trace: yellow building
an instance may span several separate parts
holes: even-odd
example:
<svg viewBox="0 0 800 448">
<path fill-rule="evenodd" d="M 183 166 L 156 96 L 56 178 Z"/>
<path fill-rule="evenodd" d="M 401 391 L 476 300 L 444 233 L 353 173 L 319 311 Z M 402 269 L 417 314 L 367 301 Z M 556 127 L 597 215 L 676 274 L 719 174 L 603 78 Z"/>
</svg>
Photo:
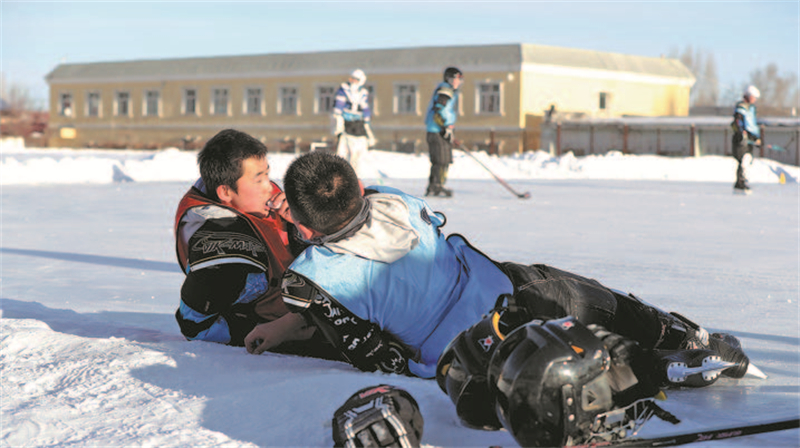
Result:
<svg viewBox="0 0 800 448">
<path fill-rule="evenodd" d="M 547 109 L 593 117 L 687 115 L 693 77 L 681 61 L 529 44 L 434 47 L 109 62 L 58 65 L 46 78 L 50 88 L 50 146 L 82 147 L 87 146 L 136 148 L 199 145 L 223 128 L 235 128 L 249 133 L 267 143 L 271 150 L 305 148 L 313 142 L 331 142 L 331 113 L 335 91 L 353 69 L 362 68 L 368 76 L 366 86 L 372 92 L 373 126 L 380 149 L 426 150 L 424 119 L 430 97 L 446 66 L 458 66 L 466 76 L 461 88 L 456 137 L 469 145 L 488 146 L 503 153 L 539 148 L 539 124 Z"/>
</svg>

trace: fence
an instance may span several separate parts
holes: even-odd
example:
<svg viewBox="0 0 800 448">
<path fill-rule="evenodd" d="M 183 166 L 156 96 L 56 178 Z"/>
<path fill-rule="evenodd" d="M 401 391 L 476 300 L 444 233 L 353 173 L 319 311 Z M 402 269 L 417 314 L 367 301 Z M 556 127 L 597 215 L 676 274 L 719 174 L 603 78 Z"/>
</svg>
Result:
<svg viewBox="0 0 800 448">
<path fill-rule="evenodd" d="M 556 156 L 570 151 L 577 155 L 601 154 L 614 150 L 629 154 L 651 154 L 676 156 L 731 155 L 732 143 L 731 119 L 726 117 L 681 117 L 641 118 L 630 118 L 559 121 L 542 124 L 542 149 L 548 150 Z M 757 155 L 781 162 L 800 166 L 800 120 L 792 118 L 766 118 L 761 125 L 762 144 Z"/>
</svg>

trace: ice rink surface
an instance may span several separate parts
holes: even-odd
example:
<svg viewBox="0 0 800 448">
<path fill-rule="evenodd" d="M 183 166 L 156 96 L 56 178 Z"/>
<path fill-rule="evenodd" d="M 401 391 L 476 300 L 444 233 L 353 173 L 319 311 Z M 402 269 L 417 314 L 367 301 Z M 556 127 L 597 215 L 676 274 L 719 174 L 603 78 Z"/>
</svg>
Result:
<svg viewBox="0 0 800 448">
<path fill-rule="evenodd" d="M 424 444 L 431 446 L 517 446 L 508 432 L 484 432 L 460 427 L 453 406 L 434 381 L 359 372 L 344 364 L 279 355 L 250 356 L 243 349 L 183 340 L 174 319 L 182 277 L 175 261 L 172 228 L 176 204 L 191 181 L 61 185 L 5 185 L 2 189 L 2 243 L 0 247 L 2 330 L 0 361 L 3 376 L 1 446 L 332 446 L 330 421 L 333 411 L 359 388 L 384 382 L 404 387 L 418 400 L 425 419 Z M 629 291 L 665 309 L 678 311 L 708 328 L 738 335 L 752 361 L 770 377 L 766 379 L 723 379 L 706 389 L 670 391 L 662 406 L 685 421 L 677 427 L 655 420 L 646 425 L 641 436 L 746 422 L 759 422 L 800 415 L 800 329 L 798 311 L 800 276 L 798 218 L 800 207 L 797 184 L 755 184 L 752 196 L 733 196 L 729 183 L 626 180 L 512 180 L 515 189 L 532 192 L 532 199 L 519 200 L 491 180 L 452 179 L 453 199 L 433 198 L 429 202 L 448 217 L 445 233 L 460 233 L 495 260 L 548 264 L 599 280 L 609 287 Z M 706 446 L 799 446 L 800 431 L 794 430 L 702 444 Z M 376 177 L 365 182 L 379 182 L 419 195 L 425 191 L 425 180 Z"/>
</svg>

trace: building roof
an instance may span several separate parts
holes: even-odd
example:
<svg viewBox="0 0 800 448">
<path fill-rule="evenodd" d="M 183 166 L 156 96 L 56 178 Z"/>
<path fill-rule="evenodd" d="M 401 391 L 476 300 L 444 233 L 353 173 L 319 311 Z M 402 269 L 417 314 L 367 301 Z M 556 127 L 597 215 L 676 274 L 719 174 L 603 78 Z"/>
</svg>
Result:
<svg viewBox="0 0 800 448">
<path fill-rule="evenodd" d="M 677 78 L 685 79 L 694 81 L 694 77 L 689 69 L 678 59 L 649 57 L 578 49 L 526 44 L 521 44 L 523 64 L 547 65 L 565 67 L 632 73 L 643 75 Z"/>
<path fill-rule="evenodd" d="M 630 73 L 660 77 L 679 78 L 693 82 L 694 78 L 686 67 L 676 59 L 655 58 L 530 44 L 507 44 L 501 45 L 427 47 L 251 55 L 85 63 L 58 64 L 45 78 L 50 83 L 63 83 L 227 79 L 320 75 L 345 75 L 358 66 L 369 74 L 419 73 L 423 72 L 440 73 L 446 65 L 458 66 L 466 73 L 473 71 L 521 71 L 531 66 L 553 66 Z"/>
</svg>

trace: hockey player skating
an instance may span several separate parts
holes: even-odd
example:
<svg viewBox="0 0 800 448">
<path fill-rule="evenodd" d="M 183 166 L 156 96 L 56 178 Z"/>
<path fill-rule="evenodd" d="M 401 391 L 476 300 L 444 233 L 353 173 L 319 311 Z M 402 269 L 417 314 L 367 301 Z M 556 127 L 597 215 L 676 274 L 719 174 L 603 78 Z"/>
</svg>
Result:
<svg viewBox="0 0 800 448">
<path fill-rule="evenodd" d="M 754 147 L 761 145 L 760 134 L 760 129 L 757 121 L 755 104 L 760 96 L 760 91 L 753 85 L 747 87 L 743 94 L 743 99 L 736 104 L 731 125 L 733 130 L 732 141 L 732 153 L 738 163 L 734 191 L 738 193 L 749 194 L 750 190 L 747 177 L 747 169 L 752 164 Z"/>
<path fill-rule="evenodd" d="M 220 132 L 208 141 L 197 156 L 201 177 L 180 201 L 175 219 L 176 250 L 181 269 L 186 275 L 182 286 L 176 318 L 183 336 L 191 340 L 202 340 L 240 346 L 244 345 L 244 338 L 256 324 L 275 320 L 289 312 L 280 297 L 279 283 L 285 269 L 305 246 L 292 236 L 296 231 L 293 225 L 285 219 L 287 208 L 283 192 L 269 177 L 270 172 L 266 146 L 246 133 L 229 129 Z M 311 356 L 324 356 L 316 339 L 277 349 Z"/>
<path fill-rule="evenodd" d="M 426 137 L 431 165 L 428 185 L 425 196 L 452 196 L 452 190 L 443 187 L 447 180 L 447 174 L 449 166 L 452 162 L 452 148 L 455 143 L 454 128 L 456 122 L 458 106 L 458 90 L 463 82 L 463 74 L 458 68 L 448 67 L 443 74 L 443 82 L 437 86 L 428 105 L 425 120 L 427 132 Z"/>
<path fill-rule="evenodd" d="M 361 159 L 369 148 L 377 143 L 371 128 L 371 110 L 369 104 L 369 93 L 364 86 L 367 78 L 364 72 L 360 69 L 356 69 L 350 75 L 348 82 L 342 83 L 335 95 L 333 115 L 334 123 L 334 135 L 337 139 L 337 154 L 350 162 L 356 172 L 359 173 Z"/>
<path fill-rule="evenodd" d="M 518 308 L 525 309 L 525 318 L 545 321 L 572 315 L 585 325 L 596 324 L 639 343 L 644 350 L 713 350 L 731 365 L 716 369 L 726 375 L 742 377 L 749 362 L 736 343 L 710 334 L 689 320 L 656 308 L 631 295 L 612 290 L 593 280 L 548 266 L 496 262 L 472 246 L 461 235 L 445 236 L 441 230 L 446 218 L 432 210 L 426 202 L 389 187 L 369 187 L 363 194 L 357 176 L 346 161 L 334 155 L 314 152 L 298 157 L 289 167 L 283 181 L 293 220 L 310 245 L 291 265 L 283 279 L 283 300 L 293 312 L 273 323 L 260 324 L 244 339 L 250 353 L 261 353 L 293 337 L 292 329 L 314 324 L 351 364 L 363 370 L 414 374 L 427 379 L 436 376 L 436 364 L 449 342 L 495 307 L 498 297 L 511 297 Z M 687 384 L 696 380 L 696 375 L 674 377 L 674 384 Z M 702 356 L 690 362 L 704 362 Z"/>
</svg>

